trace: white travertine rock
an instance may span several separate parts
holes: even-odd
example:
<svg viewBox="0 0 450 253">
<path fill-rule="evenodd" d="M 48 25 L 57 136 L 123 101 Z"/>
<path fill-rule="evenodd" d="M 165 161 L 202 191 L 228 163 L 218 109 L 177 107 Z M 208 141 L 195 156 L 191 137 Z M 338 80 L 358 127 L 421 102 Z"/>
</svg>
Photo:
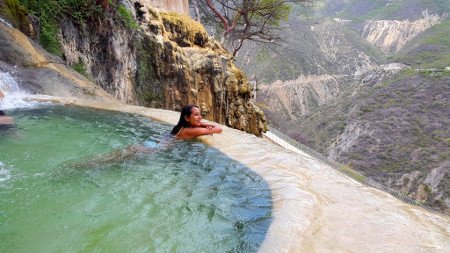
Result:
<svg viewBox="0 0 450 253">
<path fill-rule="evenodd" d="M 176 12 L 181 13 L 185 15 L 189 15 L 189 5 L 188 0 L 169 0 L 171 1 L 163 0 L 141 0 L 141 2 L 145 2 L 148 4 L 161 11 L 165 11 Z"/>
</svg>

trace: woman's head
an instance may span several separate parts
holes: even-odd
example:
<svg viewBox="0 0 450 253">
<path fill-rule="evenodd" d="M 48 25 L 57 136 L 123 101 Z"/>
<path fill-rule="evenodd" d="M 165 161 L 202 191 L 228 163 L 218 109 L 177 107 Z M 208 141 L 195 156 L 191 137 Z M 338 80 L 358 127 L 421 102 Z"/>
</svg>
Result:
<svg viewBox="0 0 450 253">
<path fill-rule="evenodd" d="M 181 128 L 185 128 L 193 126 L 200 126 L 202 117 L 200 113 L 200 111 L 198 107 L 194 105 L 187 105 L 182 108 L 179 120 L 177 124 L 173 129 L 171 132 L 172 135 L 176 135 L 180 130 Z"/>
</svg>

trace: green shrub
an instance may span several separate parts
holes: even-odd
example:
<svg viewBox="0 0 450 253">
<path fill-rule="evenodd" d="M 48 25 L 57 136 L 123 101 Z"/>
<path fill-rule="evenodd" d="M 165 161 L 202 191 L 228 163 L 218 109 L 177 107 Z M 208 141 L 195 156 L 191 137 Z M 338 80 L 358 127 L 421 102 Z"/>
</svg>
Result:
<svg viewBox="0 0 450 253">
<path fill-rule="evenodd" d="M 205 28 L 201 23 L 194 20 L 189 17 L 189 16 L 173 12 L 161 12 L 160 14 L 164 25 L 170 39 L 174 41 L 179 45 L 184 47 L 187 46 L 194 46 L 192 45 L 204 46 L 208 42 L 209 38 Z"/>
<path fill-rule="evenodd" d="M 26 25 L 28 22 L 27 18 L 27 13 L 26 9 L 22 6 L 20 4 L 18 0 L 7 0 L 3 2 L 5 3 L 0 3 L 0 7 L 1 7 L 0 13 L 4 15 L 11 23 L 14 27 L 18 27 L 19 28 L 22 26 Z"/>
<path fill-rule="evenodd" d="M 422 70 L 418 72 L 423 76 L 434 78 L 440 78 L 446 75 L 446 71 L 444 70 L 426 69 L 428 70 Z"/>
<path fill-rule="evenodd" d="M 62 56 L 62 54 L 61 45 L 57 35 L 58 33 L 58 29 L 59 29 L 55 21 L 44 19 L 41 22 L 41 28 L 39 38 L 40 42 L 44 48 L 44 49 L 53 54 L 60 56 Z"/>
<path fill-rule="evenodd" d="M 92 18 L 99 18 L 103 12 L 100 6 L 97 5 L 95 1 L 85 0 L 49 0 L 45 1 L 29 0 L 20 0 L 20 7 L 25 8 L 30 13 L 39 18 L 40 22 L 40 32 L 39 39 L 42 46 L 49 52 L 62 57 L 61 45 L 58 38 L 59 26 L 59 19 L 64 15 L 65 15 L 71 18 L 74 23 L 82 24 Z M 18 0 L 7 0 L 13 2 Z"/>
<path fill-rule="evenodd" d="M 87 69 L 85 65 L 81 59 L 78 59 L 80 60 L 76 63 L 72 65 L 72 68 L 76 71 L 82 75 L 86 77 L 89 77 L 87 71 Z"/>
<path fill-rule="evenodd" d="M 366 179 L 366 177 L 360 173 L 352 169 L 350 165 L 343 165 L 339 168 L 339 172 L 340 171 L 356 180 L 362 182 Z"/>
<path fill-rule="evenodd" d="M 444 143 L 445 141 L 446 145 L 450 147 L 450 138 L 445 138 Z"/>
<path fill-rule="evenodd" d="M 133 18 L 131 13 L 125 6 L 121 5 L 119 5 L 117 11 L 118 9 L 118 13 L 127 28 L 132 29 L 137 29 L 138 27 L 138 25 Z"/>
</svg>

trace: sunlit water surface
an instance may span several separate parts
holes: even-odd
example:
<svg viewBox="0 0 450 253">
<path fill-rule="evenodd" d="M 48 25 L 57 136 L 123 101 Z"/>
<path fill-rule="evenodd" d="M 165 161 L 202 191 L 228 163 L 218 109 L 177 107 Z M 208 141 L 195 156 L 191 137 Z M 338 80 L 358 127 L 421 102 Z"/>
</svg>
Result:
<svg viewBox="0 0 450 253">
<path fill-rule="evenodd" d="M 216 150 L 201 143 L 169 140 L 164 136 L 172 127 L 132 115 L 58 106 L 47 106 L 39 108 L 22 110 L 8 110 L 8 114 L 15 117 L 16 127 L 0 129 L 0 252 L 222 252 L 255 252 L 263 240 L 271 220 L 271 204 L 270 191 L 266 183 L 257 175 L 244 166 L 228 158 Z M 114 163 L 100 162 L 81 168 L 71 165 L 91 160 L 99 155 L 121 150 L 130 145 L 141 143 L 146 140 L 156 143 L 164 141 L 168 144 Z"/>
</svg>

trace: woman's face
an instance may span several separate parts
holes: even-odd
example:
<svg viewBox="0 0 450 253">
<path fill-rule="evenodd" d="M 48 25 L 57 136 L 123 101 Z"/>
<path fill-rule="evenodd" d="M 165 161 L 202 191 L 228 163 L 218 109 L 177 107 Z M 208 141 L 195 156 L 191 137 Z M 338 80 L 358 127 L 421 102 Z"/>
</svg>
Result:
<svg viewBox="0 0 450 253">
<path fill-rule="evenodd" d="M 191 109 L 191 113 L 190 115 L 186 117 L 186 119 L 189 123 L 191 126 L 195 127 L 199 127 L 201 124 L 202 117 L 199 108 L 195 107 L 194 107 Z"/>
</svg>

